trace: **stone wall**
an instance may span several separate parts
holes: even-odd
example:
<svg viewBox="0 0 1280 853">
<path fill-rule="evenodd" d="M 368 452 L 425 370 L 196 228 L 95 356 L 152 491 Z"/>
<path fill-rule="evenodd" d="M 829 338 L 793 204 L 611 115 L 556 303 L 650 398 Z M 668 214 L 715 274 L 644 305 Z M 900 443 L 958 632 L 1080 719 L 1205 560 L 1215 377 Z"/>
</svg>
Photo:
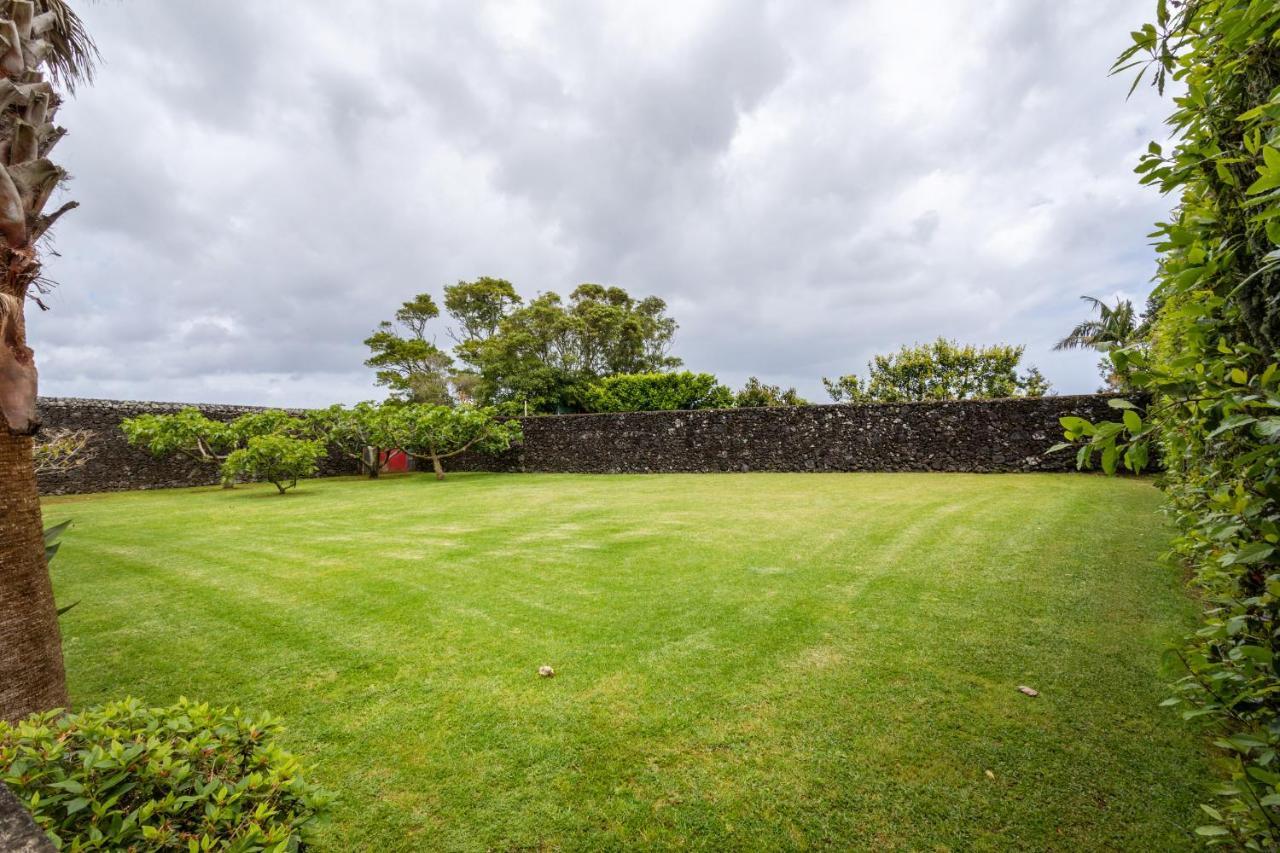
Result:
<svg viewBox="0 0 1280 853">
<path fill-rule="evenodd" d="M 801 471 L 938 471 L 971 472 L 1075 470 L 1074 453 L 1044 454 L 1062 436 L 1058 417 L 1075 414 L 1094 420 L 1115 417 L 1104 394 L 1039 398 L 894 404 L 826 405 L 799 407 L 523 417 L 524 445 L 496 457 L 475 455 L 455 458 L 447 468 L 469 470 L 606 473 L 621 472 Z"/>
<path fill-rule="evenodd" d="M 56 849 L 45 832 L 41 830 L 26 807 L 4 784 L 0 782 L 0 850 L 10 853 L 55 853 Z"/>
<path fill-rule="evenodd" d="M 523 417 L 524 442 L 507 453 L 495 455 L 468 454 L 446 461 L 446 470 L 612 473 L 617 472 L 788 471 L 1074 471 L 1073 453 L 1044 454 L 1061 434 L 1057 418 L 1073 413 L 1094 420 L 1114 416 L 1104 395 L 982 401 L 852 405 Z M 87 464 L 71 473 L 41 477 L 40 486 L 45 495 L 214 484 L 218 481 L 216 468 L 181 459 L 159 460 L 127 445 L 118 427 L 123 418 L 147 412 L 175 412 L 184 404 L 52 398 L 41 398 L 40 409 L 46 426 L 93 429 L 96 454 Z M 258 408 L 222 405 L 199 405 L 208 417 L 227 420 Z M 334 453 L 322 466 L 322 475 L 355 473 L 354 463 Z"/>
<path fill-rule="evenodd" d="M 39 410 L 45 429 L 73 428 L 93 430 L 92 456 L 83 466 L 66 473 L 41 475 L 39 481 L 41 493 L 47 495 L 177 487 L 215 484 L 219 482 L 218 466 L 202 464 L 182 457 L 158 460 L 145 451 L 128 446 L 120 427 L 122 419 L 146 413 L 174 413 L 190 404 L 42 397 L 39 401 Z M 265 410 L 260 407 L 208 404 L 195 405 L 206 417 L 226 422 L 246 413 Z M 321 474 L 326 476 L 354 472 L 355 464 L 332 453 L 321 465 Z"/>
</svg>

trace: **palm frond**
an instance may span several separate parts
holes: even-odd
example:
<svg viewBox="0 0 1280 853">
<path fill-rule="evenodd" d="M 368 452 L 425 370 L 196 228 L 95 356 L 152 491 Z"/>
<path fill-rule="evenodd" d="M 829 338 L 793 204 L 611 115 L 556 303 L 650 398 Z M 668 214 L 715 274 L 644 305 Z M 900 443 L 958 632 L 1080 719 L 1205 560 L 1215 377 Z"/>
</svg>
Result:
<svg viewBox="0 0 1280 853">
<path fill-rule="evenodd" d="M 99 52 L 82 21 L 65 0 L 43 0 L 45 11 L 55 14 L 55 24 L 41 36 L 51 45 L 45 61 L 54 83 L 73 94 L 78 82 L 92 82 L 95 67 L 100 58 Z"/>
<path fill-rule="evenodd" d="M 1053 348 L 1055 350 L 1062 350 L 1084 348 L 1093 346 L 1102 328 L 1102 324 L 1095 320 L 1088 320 L 1080 323 L 1072 330 L 1068 336 L 1057 342 Z"/>
</svg>

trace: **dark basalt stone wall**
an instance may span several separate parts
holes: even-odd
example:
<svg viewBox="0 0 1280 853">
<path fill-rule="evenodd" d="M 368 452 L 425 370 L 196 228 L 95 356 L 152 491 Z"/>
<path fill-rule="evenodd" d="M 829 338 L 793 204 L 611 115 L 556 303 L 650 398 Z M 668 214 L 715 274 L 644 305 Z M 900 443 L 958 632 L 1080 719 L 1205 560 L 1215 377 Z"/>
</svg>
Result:
<svg viewBox="0 0 1280 853">
<path fill-rule="evenodd" d="M 92 455 L 84 465 L 69 472 L 39 475 L 39 486 L 42 494 L 48 495 L 163 488 L 217 484 L 220 480 L 216 464 L 205 465 L 182 457 L 158 460 L 145 451 L 129 446 L 120 428 L 123 419 L 146 413 L 173 413 L 192 404 L 43 397 L 39 401 L 39 412 L 46 429 L 70 428 L 93 430 Z M 210 419 L 228 421 L 246 413 L 265 410 L 265 408 L 215 404 L 194 405 Z M 355 472 L 355 462 L 332 453 L 319 467 L 322 477 Z"/>
<path fill-rule="evenodd" d="M 501 455 L 467 454 L 445 461 L 446 470 L 612 473 L 633 472 L 834 471 L 946 471 L 961 472 L 1074 471 L 1074 453 L 1045 454 L 1060 437 L 1059 416 L 1078 415 L 1094 420 L 1113 417 L 1106 394 L 1022 399 L 894 404 L 846 405 L 523 417 L 524 443 Z M 87 428 L 95 431 L 95 456 L 82 467 L 65 474 L 42 476 L 39 484 L 44 495 L 217 484 L 217 469 L 182 459 L 159 460 L 127 445 L 119 428 L 121 419 L 146 412 L 175 412 L 185 404 L 42 397 L 39 407 L 47 427 Z M 223 405 L 197 405 L 208 417 L 227 420 L 259 408 Z M 355 462 L 333 453 L 321 468 L 321 476 L 355 473 Z"/>
<path fill-rule="evenodd" d="M 0 850 L 9 853 L 54 853 L 56 849 L 45 832 L 41 830 L 24 804 L 4 785 L 0 782 Z"/>
<path fill-rule="evenodd" d="M 1077 415 L 1093 420 L 1115 417 L 1106 394 L 1025 399 L 848 405 L 523 417 L 524 443 L 498 456 L 470 455 L 446 462 L 446 468 L 469 470 L 603 473 L 628 472 L 807 471 L 942 471 L 965 472 L 1074 471 L 1074 453 L 1045 454 L 1047 449 L 1061 439 L 1060 416 Z"/>
</svg>

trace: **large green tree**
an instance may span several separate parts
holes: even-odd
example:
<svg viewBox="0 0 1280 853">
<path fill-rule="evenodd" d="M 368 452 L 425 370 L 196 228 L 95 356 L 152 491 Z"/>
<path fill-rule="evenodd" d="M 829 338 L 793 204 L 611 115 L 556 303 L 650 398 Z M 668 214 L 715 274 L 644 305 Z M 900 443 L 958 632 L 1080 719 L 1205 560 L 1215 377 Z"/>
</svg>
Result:
<svg viewBox="0 0 1280 853">
<path fill-rule="evenodd" d="M 482 277 L 472 281 L 463 281 L 444 287 L 444 306 L 455 325 L 449 332 L 455 343 L 455 354 L 464 366 L 451 376 L 455 392 L 462 402 L 473 402 L 481 387 L 480 359 L 484 343 L 497 334 L 502 323 L 523 301 L 509 281 L 488 277 Z"/>
<path fill-rule="evenodd" d="M 404 303 L 396 312 L 394 321 L 383 321 L 363 343 L 372 351 L 365 364 L 376 370 L 376 383 L 391 388 L 394 396 L 410 401 L 437 404 L 450 404 L 452 400 L 448 384 L 453 359 L 428 338 L 428 325 L 439 316 L 439 309 L 430 295 L 423 293 Z"/>
<path fill-rule="evenodd" d="M 1020 376 L 1018 370 L 1024 350 L 1021 346 L 998 345 L 988 346 L 962 345 L 942 338 L 931 343 L 904 347 L 895 353 L 876 355 L 868 365 L 868 376 L 864 379 L 854 374 L 822 380 L 834 402 L 901 402 L 938 400 L 987 399 L 1020 396 L 1042 396 L 1050 390 L 1047 381 L 1033 366 Z"/>
<path fill-rule="evenodd" d="M 37 304 L 45 282 L 41 275 L 42 240 L 59 217 L 77 205 L 69 201 L 48 214 L 44 211 L 53 191 L 67 174 L 48 157 L 66 131 L 54 123 L 62 99 L 56 87 L 68 89 L 89 76 L 97 52 L 78 18 L 63 0 L 9 0 L 0 5 L 0 719 L 11 720 L 67 704 L 60 635 L 43 542 L 41 513 L 33 464 L 33 434 L 38 430 L 36 357 L 26 341 L 25 314 L 28 304 Z"/>
<path fill-rule="evenodd" d="M 583 410 L 589 383 L 606 376 L 667 371 L 680 365 L 680 360 L 668 354 L 678 324 L 666 314 L 666 302 L 653 296 L 637 300 L 620 288 L 585 283 L 574 290 L 566 304 L 557 293 L 544 294 L 509 314 L 500 324 L 498 330 L 475 351 L 480 375 L 479 396 L 487 403 L 519 403 L 537 412 Z"/>
<path fill-rule="evenodd" d="M 484 277 L 445 287 L 444 303 L 452 322 L 450 331 L 461 370 L 451 370 L 453 360 L 428 339 L 428 327 L 440 314 L 430 294 L 420 294 L 397 311 L 396 323 L 385 323 L 366 342 L 375 352 L 367 363 L 379 370 L 378 381 L 393 388 L 401 398 L 434 403 L 449 403 L 448 387 L 459 400 L 534 412 L 581 411 L 588 405 L 586 399 L 590 383 L 607 376 L 664 372 L 682 363 L 668 354 L 677 325 L 659 297 L 635 298 L 621 288 L 585 283 L 574 290 L 567 301 L 551 291 L 525 303 L 507 280 Z M 414 381 L 436 394 L 414 394 Z"/>
</svg>

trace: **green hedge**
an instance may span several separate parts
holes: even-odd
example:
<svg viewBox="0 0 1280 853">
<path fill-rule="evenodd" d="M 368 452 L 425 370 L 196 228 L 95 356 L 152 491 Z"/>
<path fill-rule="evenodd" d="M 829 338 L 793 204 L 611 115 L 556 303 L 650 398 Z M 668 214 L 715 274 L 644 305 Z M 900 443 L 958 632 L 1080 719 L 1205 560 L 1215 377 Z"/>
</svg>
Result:
<svg viewBox="0 0 1280 853">
<path fill-rule="evenodd" d="M 1179 4 L 1158 0 L 1156 21 L 1135 32 L 1116 69 L 1150 75 L 1162 92 L 1169 82 L 1181 89 L 1169 122 L 1178 140 L 1170 152 L 1153 142 L 1138 168 L 1142 180 L 1177 198 L 1175 211 L 1155 232 L 1160 258 L 1147 341 L 1111 354 L 1118 372 L 1153 397 L 1145 408 L 1117 403 L 1121 418 L 1099 423 L 1064 418 L 1067 439 L 1079 445 L 1079 464 L 1140 470 L 1158 451 L 1166 471 L 1161 480 L 1179 529 L 1172 556 L 1188 571 L 1204 605 L 1202 626 L 1172 651 L 1186 672 L 1167 704 L 1210 727 L 1230 777 L 1203 808 L 1207 820 L 1195 830 L 1210 843 L 1271 851 L 1280 846 L 1280 550 L 1280 259 L 1280 0 L 1192 0 Z"/>
</svg>

